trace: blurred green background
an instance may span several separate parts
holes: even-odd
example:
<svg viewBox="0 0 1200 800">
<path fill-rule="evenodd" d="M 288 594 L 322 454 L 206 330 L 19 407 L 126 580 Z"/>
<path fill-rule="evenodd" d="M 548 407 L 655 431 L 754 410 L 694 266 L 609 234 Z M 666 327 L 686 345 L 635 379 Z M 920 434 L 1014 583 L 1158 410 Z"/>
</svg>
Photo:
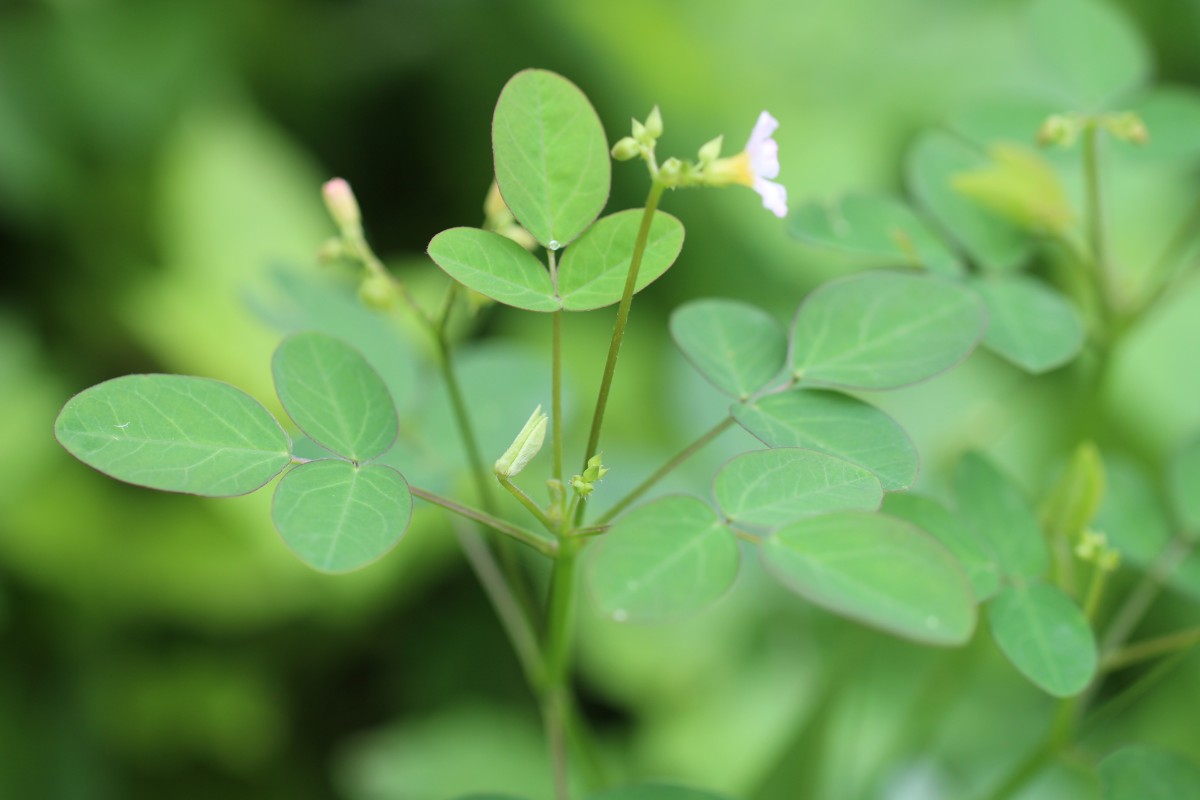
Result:
<svg viewBox="0 0 1200 800">
<path fill-rule="evenodd" d="M 408 407 L 429 391 L 419 346 L 354 313 L 351 294 L 312 254 L 333 231 L 319 200 L 320 181 L 341 174 L 356 188 L 375 249 L 419 288 L 442 280 L 421 251 L 446 226 L 478 224 L 490 176 L 489 117 L 499 89 L 513 72 L 532 65 L 562 72 L 588 93 L 614 141 L 657 102 L 667 122 L 660 152 L 686 155 L 719 132 L 734 151 L 764 107 L 780 119 L 781 177 L 795 202 L 856 189 L 900 190 L 903 152 L 916 133 L 977 99 L 1038 85 L 1042 75 L 1024 34 L 1021 0 L 606 0 L 602 2 L 454 0 L 0 0 L 0 798 L 317 798 L 437 800 L 484 787 L 545 796 L 549 782 L 535 708 L 486 602 L 459 557 L 447 519 L 422 510 L 400 548 L 355 576 L 318 576 L 294 561 L 268 523 L 268 493 L 225 501 L 163 495 L 113 482 L 75 462 L 52 441 L 53 416 L 73 392 L 127 372 L 180 372 L 226 379 L 273 405 L 268 358 L 282 331 L 317 317 L 358 337 Z M 746 796 L 789 798 L 947 797 L 988 784 L 1044 726 L 1051 703 L 1019 680 L 986 640 L 954 652 L 928 651 L 837 621 L 768 587 L 749 564 L 734 595 L 695 621 L 663 629 L 616 628 L 583 609 L 580 688 L 616 776 L 674 778 Z M 682 300 L 711 294 L 756 300 L 786 319 L 809 287 L 855 266 L 794 242 L 751 193 L 741 190 L 674 194 L 663 202 L 689 229 L 680 264 L 640 297 L 624 351 L 605 443 L 611 499 L 719 418 L 723 401 L 691 374 L 666 337 L 666 313 Z M 982 353 L 948 376 L 877 400 L 909 427 L 926 461 L 921 485 L 936 492 L 945 463 L 968 445 L 987 447 L 1033 490 L 1057 467 L 1067 374 L 1031 381 Z M 1178 297 L 1119 354 L 1110 404 L 1112 446 L 1155 474 L 1164 452 L 1200 427 L 1200 295 Z M 462 369 L 480 396 L 484 445 L 498 454 L 536 402 L 545 402 L 545 318 L 492 308 L 479 334 L 508 339 L 467 348 Z M 1200 86 L 1200 1 L 1126 0 L 1121 5 L 1153 50 L 1158 81 Z M 1195 656 L 1098 738 L 1096 747 L 1136 739 L 1200 755 L 1194 716 L 1179 715 L 1172 698 L 1200 696 L 1200 667 Z M 611 310 L 573 316 L 567 321 L 571 414 L 585 423 L 611 324 Z M 443 420 L 413 419 L 426 448 L 398 457 L 424 483 L 452 486 L 460 449 Z M 733 431 L 673 484 L 705 492 L 714 464 L 754 443 Z M 614 165 L 613 209 L 639 205 L 647 184 L 637 164 Z M 1040 781 L 1031 797 L 1090 797 L 1086 780 L 1067 774 Z M 1195 608 L 1171 594 L 1149 624 L 1169 630 Z M 1195 194 L 1195 175 L 1171 176 Z"/>
</svg>

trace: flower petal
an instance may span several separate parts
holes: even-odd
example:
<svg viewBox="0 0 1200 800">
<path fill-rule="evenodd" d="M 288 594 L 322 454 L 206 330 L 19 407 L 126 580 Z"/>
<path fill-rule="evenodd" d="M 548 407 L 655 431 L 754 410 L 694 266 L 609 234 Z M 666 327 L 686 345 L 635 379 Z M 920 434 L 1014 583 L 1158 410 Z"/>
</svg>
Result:
<svg viewBox="0 0 1200 800">
<path fill-rule="evenodd" d="M 785 187 L 780 184 L 761 177 L 756 177 L 753 183 L 753 188 L 763 198 L 763 206 L 781 219 L 787 216 L 787 192 Z"/>
<path fill-rule="evenodd" d="M 762 143 L 770 139 L 775 131 L 779 126 L 779 122 L 768 112 L 763 110 L 760 115 L 751 134 L 746 146 L 746 150 L 752 153 L 760 147 Z"/>
</svg>

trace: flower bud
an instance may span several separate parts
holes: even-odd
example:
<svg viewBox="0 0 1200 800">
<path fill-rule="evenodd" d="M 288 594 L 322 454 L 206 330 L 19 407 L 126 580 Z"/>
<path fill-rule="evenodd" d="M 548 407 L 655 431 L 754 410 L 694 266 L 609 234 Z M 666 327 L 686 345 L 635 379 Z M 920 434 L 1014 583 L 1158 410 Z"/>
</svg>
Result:
<svg viewBox="0 0 1200 800">
<path fill-rule="evenodd" d="M 698 155 L 698 160 L 701 166 L 709 164 L 716 160 L 720 155 L 723 142 L 723 134 L 709 141 L 700 148 Z"/>
<path fill-rule="evenodd" d="M 1149 138 L 1148 130 L 1143 120 L 1135 112 L 1124 112 L 1112 114 L 1104 114 L 1099 123 L 1115 137 L 1124 141 L 1139 145 L 1145 145 Z"/>
<path fill-rule="evenodd" d="M 539 405 L 525 424 L 506 452 L 495 462 L 494 469 L 496 475 L 501 478 L 511 477 L 519 473 L 535 457 L 542 447 L 548 422 L 548 418 Z"/>
<path fill-rule="evenodd" d="M 361 227 L 361 213 L 355 197 L 349 185 L 344 179 L 336 178 L 325 183 L 322 188 L 323 197 L 328 210 L 337 227 L 344 231 L 348 229 L 354 230 Z"/>
<path fill-rule="evenodd" d="M 647 134 L 647 130 L 643 124 L 635 118 L 631 122 L 632 138 L 642 144 L 649 145 L 654 142 Z"/>
<path fill-rule="evenodd" d="M 645 134 L 655 141 L 663 135 L 663 121 L 659 107 L 655 105 L 648 116 L 645 123 Z"/>
<path fill-rule="evenodd" d="M 637 157 L 641 154 L 641 145 L 632 137 L 623 137 L 612 147 L 611 154 L 615 161 L 627 161 Z"/>
<path fill-rule="evenodd" d="M 331 264 L 341 259 L 346 256 L 346 249 L 343 242 L 340 238 L 332 238 L 327 240 L 318 248 L 316 256 L 319 264 L 326 265 Z"/>
<path fill-rule="evenodd" d="M 675 157 L 670 157 L 662 163 L 660 170 L 660 175 L 666 179 L 673 179 L 678 178 L 682 171 L 683 167 L 683 162 L 679 159 Z"/>
<path fill-rule="evenodd" d="M 1037 143 L 1041 146 L 1053 145 L 1063 147 L 1069 147 L 1076 141 L 1080 132 L 1080 121 L 1076 115 L 1055 114 L 1044 120 L 1037 133 Z"/>
<path fill-rule="evenodd" d="M 358 294 L 362 303 L 369 308 L 376 311 L 388 311 L 394 306 L 396 299 L 396 288 L 387 276 L 375 274 L 370 274 L 359 285 Z"/>
</svg>

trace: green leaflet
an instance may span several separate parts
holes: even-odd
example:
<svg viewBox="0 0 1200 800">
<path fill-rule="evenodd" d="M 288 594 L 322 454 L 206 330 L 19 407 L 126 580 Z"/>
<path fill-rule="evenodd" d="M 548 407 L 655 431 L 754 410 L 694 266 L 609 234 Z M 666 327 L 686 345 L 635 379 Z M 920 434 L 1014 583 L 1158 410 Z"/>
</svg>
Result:
<svg viewBox="0 0 1200 800">
<path fill-rule="evenodd" d="M 882 266 L 912 265 L 924 267 L 933 272 L 957 276 L 964 270 L 960 259 L 930 227 L 903 201 L 884 195 L 867 195 L 855 194 L 827 203 L 811 203 L 800 206 L 791 216 L 789 229 L 793 236 L 805 242 L 887 261 Z"/>
<path fill-rule="evenodd" d="M 597 114 L 585 96 L 574 84 L 557 74 L 531 68 L 515 74 L 503 88 L 493 115 L 492 134 L 496 178 L 502 197 L 516 218 L 544 247 L 555 250 L 570 244 L 595 220 L 606 204 L 610 190 L 611 166 L 606 137 Z"/>
<path fill-rule="evenodd" d="M 889 493 L 885 498 L 882 510 L 886 514 L 908 521 L 936 538 L 958 559 L 966 574 L 977 600 L 982 602 L 995 595 L 1000 586 L 999 569 L 993 557 L 979 537 L 954 514 L 934 499 L 922 495 L 907 493 Z"/>
<path fill-rule="evenodd" d="M 953 180 L 958 174 L 984 166 L 987 162 L 983 152 L 945 131 L 935 130 L 922 135 L 910 151 L 906 165 L 907 182 L 915 198 L 964 248 L 968 253 L 984 267 L 991 270 L 1013 270 L 1022 266 L 1033 250 L 1029 236 L 993 213 L 980 207 L 953 188 Z"/>
<path fill-rule="evenodd" d="M 460 227 L 442 231 L 431 240 L 427 252 L 434 262 L 458 282 L 500 303 L 531 311 L 548 312 L 561 308 L 547 269 L 537 258 L 514 241 L 495 233 L 474 228 Z"/>
<path fill-rule="evenodd" d="M 1177 754 L 1149 747 L 1137 746 L 1122 749 L 1104 759 L 1099 766 L 1099 774 L 1103 790 L 1103 800 L 1177 800 L 1200 797 L 1200 770 L 1195 763 Z"/>
<path fill-rule="evenodd" d="M 1004 576 L 1025 579 L 1043 576 L 1049 566 L 1047 548 L 1036 517 L 1026 498 L 1010 479 L 985 458 L 977 453 L 968 453 L 961 460 L 955 472 L 954 481 L 959 514 L 987 546 Z"/>
<path fill-rule="evenodd" d="M 558 290 L 564 309 L 571 311 L 583 311 L 597 309 L 620 302 L 638 233 L 644 213 L 642 209 L 629 209 L 599 219 L 565 251 L 558 267 Z M 634 292 L 641 291 L 671 267 L 681 251 L 684 239 L 683 224 L 672 215 L 656 211 L 652 219 Z"/>
<path fill-rule="evenodd" d="M 249 395 L 225 383 L 203 378 L 172 375 L 130 375 L 103 382 L 76 395 L 64 406 L 55 423 L 55 434 L 61 444 L 79 460 L 116 479 L 156 489 L 210 496 L 235 496 L 256 490 L 276 476 L 291 460 L 291 441 L 271 414 Z"/>
<path fill-rule="evenodd" d="M 378 465 L 357 466 L 343 460 L 327 459 L 302 464 L 289 471 L 279 483 L 273 499 L 272 518 L 288 547 L 309 566 L 325 572 L 347 572 L 363 567 L 382 556 L 396 544 L 408 526 L 412 511 L 412 498 L 403 476 L 389 467 Z"/>
<path fill-rule="evenodd" d="M 780 373 L 786 360 L 787 345 L 783 329 L 771 315 L 757 307 L 736 301 L 719 299 L 707 299 L 689 302 L 679 307 L 671 314 L 670 331 L 676 344 L 696 370 L 722 392 L 743 400 L 766 386 L 769 381 Z"/>
<path fill-rule="evenodd" d="M 317 332 L 302 332 L 287 337 L 276 350 L 272 362 L 272 370 L 277 392 L 286 411 L 301 429 L 319 445 L 356 462 L 371 460 L 386 451 L 396 439 L 398 421 L 392 398 L 384 381 L 359 352 L 339 339 Z"/>
<path fill-rule="evenodd" d="M 1098 659 L 1095 639 L 1087 620 L 1072 600 L 1055 586 L 1041 583 L 1007 585 L 989 602 L 988 615 L 993 635 L 1001 649 L 1018 670 L 1037 686 L 1055 697 L 1073 696 L 1083 691 L 1095 675 Z"/>
<path fill-rule="evenodd" d="M 698 612 L 720 598 L 732 585 L 737 575 L 740 557 L 736 539 L 707 504 L 688 496 L 670 496 L 638 508 L 620 518 L 595 547 L 588 566 L 587 576 L 592 595 L 602 613 L 617 621 L 649 622 L 673 620 Z"/>
<path fill-rule="evenodd" d="M 830 611 L 915 641 L 944 646 L 962 644 L 969 639 L 975 627 L 976 607 L 968 581 L 952 554 L 927 534 L 907 522 L 878 514 L 843 512 L 806 519 L 781 528 L 761 546 L 768 568 L 786 587 Z"/>
<path fill-rule="evenodd" d="M 805 383 L 856 389 L 880 390 L 897 388 L 930 378 L 962 361 L 982 338 L 986 319 L 981 301 L 971 290 L 947 278 L 885 272 L 861 273 L 830 282 L 811 293 L 799 307 L 791 331 L 791 365 L 797 379 Z"/>
<path fill-rule="evenodd" d="M 870 470 L 878 477 L 885 492 L 908 488 L 915 481 L 919 466 L 917 451 L 905 432 L 891 417 L 867 403 L 836 392 L 806 389 L 798 389 L 766 396 L 751 404 L 735 404 L 731 411 L 736 421 L 770 447 L 801 447 L 820 451 Z"/>
<path fill-rule="evenodd" d="M 987 348 L 1030 373 L 1037 374 L 1053 369 L 1072 360 L 1082 349 L 1085 338 L 1084 324 L 1078 311 L 1062 294 L 1033 278 L 1013 275 L 985 277 L 972 282 L 988 308 L 989 323 L 983 343 Z"/>
<path fill-rule="evenodd" d="M 735 522 L 773 528 L 810 516 L 837 511 L 873 511 L 879 508 L 883 495 L 878 479 L 866 469 L 816 451 L 796 448 L 777 448 L 769 450 L 749 452 L 733 458 L 722 467 L 714 478 L 714 494 L 722 511 Z"/>
</svg>

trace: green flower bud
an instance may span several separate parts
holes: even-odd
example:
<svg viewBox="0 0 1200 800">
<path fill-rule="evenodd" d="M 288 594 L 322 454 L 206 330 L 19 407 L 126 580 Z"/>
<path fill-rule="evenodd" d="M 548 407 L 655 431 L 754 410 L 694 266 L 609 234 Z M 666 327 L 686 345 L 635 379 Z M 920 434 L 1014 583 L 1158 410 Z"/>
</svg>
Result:
<svg viewBox="0 0 1200 800">
<path fill-rule="evenodd" d="M 370 309 L 378 311 L 388 311 L 395 305 L 396 297 L 396 288 L 391 279 L 383 275 L 369 274 L 359 285 L 358 294 L 362 303 Z"/>
<path fill-rule="evenodd" d="M 519 474 L 541 449 L 544 439 L 549 416 L 543 413 L 540 404 L 525 424 L 506 452 L 495 462 L 494 471 L 498 477 L 506 478 Z"/>
<path fill-rule="evenodd" d="M 645 123 L 645 134 L 655 141 L 663 135 L 663 122 L 659 107 L 655 105 L 648 116 Z"/>
<path fill-rule="evenodd" d="M 1055 114 L 1046 119 L 1040 127 L 1037 133 L 1037 143 L 1042 146 L 1053 145 L 1063 147 L 1070 147 L 1077 139 L 1081 130 L 1081 121 L 1077 114 Z"/>
<path fill-rule="evenodd" d="M 675 157 L 670 157 L 664 161 L 660 167 L 660 174 L 662 178 L 669 180 L 677 179 L 680 175 L 683 169 L 683 162 L 679 159 Z"/>
<path fill-rule="evenodd" d="M 640 143 L 648 146 L 653 144 L 653 139 L 648 136 L 645 126 L 635 118 L 632 122 L 631 128 L 632 132 L 632 138 Z"/>
<path fill-rule="evenodd" d="M 709 141 L 700 148 L 698 155 L 698 161 L 702 167 L 707 165 L 719 158 L 721 152 L 723 141 L 723 134 Z"/>
<path fill-rule="evenodd" d="M 331 264 L 340 260 L 347 255 L 343 241 L 339 238 L 332 238 L 327 240 L 319 247 L 316 255 L 318 263 L 324 265 Z"/>
<path fill-rule="evenodd" d="M 1100 125 L 1118 139 L 1138 145 L 1145 145 L 1149 138 L 1148 130 L 1143 120 L 1135 112 L 1124 112 L 1112 114 L 1105 114 L 1100 118 Z"/>
<path fill-rule="evenodd" d="M 612 157 L 618 161 L 627 161 L 637 157 L 642 153 L 642 147 L 634 137 L 624 137 L 617 142 L 613 147 L 611 151 Z"/>
</svg>

